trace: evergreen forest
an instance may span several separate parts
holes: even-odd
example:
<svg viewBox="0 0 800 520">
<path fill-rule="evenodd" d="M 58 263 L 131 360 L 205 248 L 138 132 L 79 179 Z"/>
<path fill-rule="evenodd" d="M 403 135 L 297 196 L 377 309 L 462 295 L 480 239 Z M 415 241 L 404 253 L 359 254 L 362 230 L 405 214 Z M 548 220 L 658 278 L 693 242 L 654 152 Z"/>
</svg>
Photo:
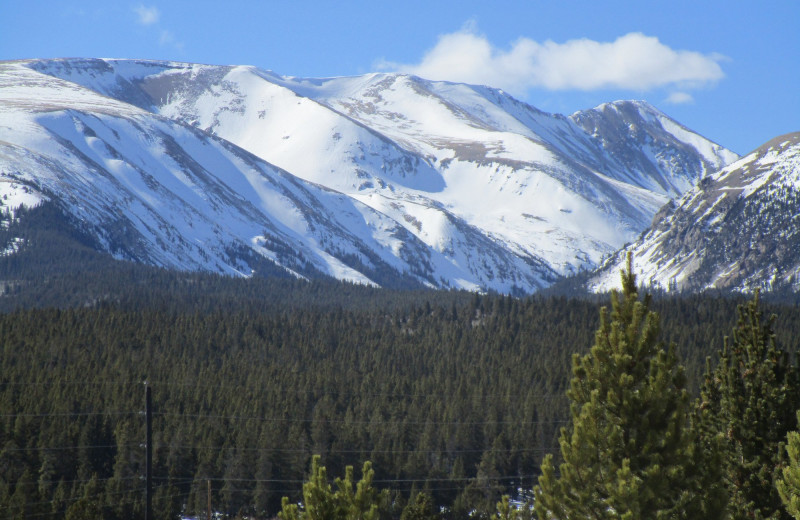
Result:
<svg viewBox="0 0 800 520">
<path fill-rule="evenodd" d="M 575 298 L 555 295 L 524 298 L 424 290 L 388 291 L 324 280 L 305 282 L 280 276 L 243 280 L 214 275 L 182 274 L 107 259 L 45 205 L 6 229 L 3 237 L 25 236 L 27 247 L 0 260 L 0 519 L 48 518 L 133 520 L 145 517 L 145 386 L 153 399 L 153 509 L 155 519 L 204 518 L 209 509 L 227 518 L 314 518 L 305 505 L 334 477 L 347 503 L 381 504 L 349 518 L 524 518 L 531 509 L 509 505 L 533 500 L 533 489 L 559 497 L 558 475 L 567 475 L 572 455 L 565 434 L 579 427 L 581 399 L 595 407 L 596 422 L 609 421 L 609 408 L 598 409 L 589 384 L 581 383 L 617 322 L 637 320 L 650 365 L 668 373 L 661 395 L 687 418 L 684 423 L 670 415 L 671 429 L 693 424 L 694 460 L 712 463 L 727 475 L 700 475 L 726 484 L 715 499 L 735 518 L 790 518 L 772 481 L 786 474 L 781 493 L 791 495 L 792 473 L 782 442 L 797 425 L 797 355 L 800 350 L 800 308 L 787 304 L 706 294 L 646 299 L 629 279 L 621 301 L 614 295 L 611 316 L 599 311 L 609 298 Z M 777 501 L 778 505 L 752 516 L 757 507 Z M 624 476 L 631 466 L 623 461 L 614 471 Z M 620 424 L 615 418 L 607 431 L 614 435 Z M 354 467 L 363 478 L 355 487 Z"/>
</svg>

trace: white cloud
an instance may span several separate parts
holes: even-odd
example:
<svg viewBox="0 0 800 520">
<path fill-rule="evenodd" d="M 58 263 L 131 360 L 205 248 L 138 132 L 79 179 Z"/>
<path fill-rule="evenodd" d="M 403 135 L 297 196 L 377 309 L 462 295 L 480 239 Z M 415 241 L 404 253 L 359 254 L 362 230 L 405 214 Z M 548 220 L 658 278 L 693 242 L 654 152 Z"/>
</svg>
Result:
<svg viewBox="0 0 800 520">
<path fill-rule="evenodd" d="M 547 40 L 543 44 L 527 38 L 521 38 L 512 44 L 509 50 L 502 50 L 493 46 L 486 37 L 477 33 L 471 23 L 460 31 L 441 36 L 435 46 L 425 54 L 419 64 L 380 63 L 379 68 L 415 74 L 429 79 L 493 85 L 519 95 L 534 87 L 552 90 L 592 90 L 613 88 L 643 91 L 671 85 L 685 90 L 713 84 L 725 77 L 719 63 L 725 58 L 717 54 L 707 55 L 694 51 L 674 50 L 660 42 L 657 38 L 638 33 L 629 33 L 611 42 L 599 42 L 587 39 L 580 39 L 559 43 Z"/>
<path fill-rule="evenodd" d="M 691 94 L 684 92 L 673 92 L 667 97 L 666 102 L 672 104 L 685 104 L 694 102 L 694 98 Z"/>
<path fill-rule="evenodd" d="M 160 13 L 157 7 L 153 6 L 147 7 L 141 4 L 140 4 L 134 8 L 134 10 L 138 17 L 138 22 L 143 25 L 152 25 L 158 22 L 160 17 Z"/>
</svg>

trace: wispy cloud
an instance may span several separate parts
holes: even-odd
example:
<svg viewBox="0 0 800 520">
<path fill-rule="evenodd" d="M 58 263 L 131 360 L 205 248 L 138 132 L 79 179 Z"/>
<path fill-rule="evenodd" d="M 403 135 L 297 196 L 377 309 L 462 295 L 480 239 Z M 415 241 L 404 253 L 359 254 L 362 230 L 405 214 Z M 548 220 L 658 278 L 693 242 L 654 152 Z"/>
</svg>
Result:
<svg viewBox="0 0 800 520">
<path fill-rule="evenodd" d="M 157 7 L 153 6 L 146 7 L 142 4 L 140 4 L 134 8 L 134 12 L 135 12 L 138 18 L 138 23 L 145 25 L 152 25 L 158 23 L 160 16 L 160 12 Z"/>
<path fill-rule="evenodd" d="M 477 33 L 474 23 L 470 23 L 458 32 L 442 35 L 435 46 L 424 55 L 419 63 L 413 64 L 382 62 L 377 65 L 380 69 L 411 73 L 430 79 L 492 85 L 516 94 L 524 94 L 529 88 L 543 88 L 551 90 L 593 90 L 611 88 L 645 91 L 666 86 L 676 86 L 682 90 L 712 85 L 725 76 L 719 63 L 725 58 L 720 55 L 673 49 L 653 37 L 638 33 L 629 33 L 611 42 L 602 42 L 586 39 L 579 39 L 558 43 L 549 40 L 542 43 L 526 38 L 520 38 L 506 50 L 498 49 L 483 35 Z M 674 102 L 686 102 L 686 94 L 682 97 L 675 95 Z"/>
<path fill-rule="evenodd" d="M 694 98 L 691 94 L 684 92 L 673 92 L 666 98 L 666 102 L 672 104 L 686 104 L 694 102 Z"/>
<path fill-rule="evenodd" d="M 142 25 L 151 27 L 150 31 L 157 31 L 159 44 L 163 47 L 172 47 L 180 53 L 184 51 L 184 43 L 178 39 L 173 32 L 163 27 L 161 20 L 161 11 L 155 6 L 146 6 L 139 3 L 133 10 L 136 16 L 136 22 Z"/>
<path fill-rule="evenodd" d="M 184 46 L 183 42 L 177 40 L 175 36 L 171 31 L 167 30 L 161 30 L 159 39 L 159 43 L 163 46 L 172 46 L 179 51 L 184 51 Z"/>
</svg>

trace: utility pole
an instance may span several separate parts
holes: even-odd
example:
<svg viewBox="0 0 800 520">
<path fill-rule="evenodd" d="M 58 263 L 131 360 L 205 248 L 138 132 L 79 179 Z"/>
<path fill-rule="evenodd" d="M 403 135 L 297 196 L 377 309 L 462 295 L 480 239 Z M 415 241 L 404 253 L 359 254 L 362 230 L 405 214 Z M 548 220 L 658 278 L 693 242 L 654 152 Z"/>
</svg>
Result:
<svg viewBox="0 0 800 520">
<path fill-rule="evenodd" d="M 146 465 L 146 493 L 145 516 L 145 520 L 152 520 L 152 431 L 152 404 L 151 389 L 145 381 L 146 397 Z"/>
<path fill-rule="evenodd" d="M 211 484 L 211 479 L 207 480 L 207 520 L 211 520 L 212 512 Z"/>
</svg>

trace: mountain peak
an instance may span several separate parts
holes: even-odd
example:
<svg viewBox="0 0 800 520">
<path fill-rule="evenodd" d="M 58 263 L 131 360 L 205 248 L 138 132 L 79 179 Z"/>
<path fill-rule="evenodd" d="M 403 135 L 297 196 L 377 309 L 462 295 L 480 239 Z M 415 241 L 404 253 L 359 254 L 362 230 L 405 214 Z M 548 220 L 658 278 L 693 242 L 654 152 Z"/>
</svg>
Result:
<svg viewBox="0 0 800 520">
<path fill-rule="evenodd" d="M 119 257 L 175 268 L 210 270 L 248 276 L 267 262 L 297 276 L 327 276 L 388 286 L 418 285 L 523 294 L 533 292 L 568 274 L 592 267 L 648 226 L 659 207 L 717 167 L 726 151 L 639 102 L 617 102 L 569 117 L 544 113 L 496 89 L 387 73 L 324 79 L 286 77 L 250 66 L 222 66 L 139 60 L 64 59 L 0 65 L 0 171 L 3 178 L 48 194 L 108 250 Z"/>
<path fill-rule="evenodd" d="M 598 112 L 612 111 L 625 113 L 628 112 L 636 111 L 643 115 L 647 114 L 657 116 L 665 116 L 665 114 L 648 102 L 644 100 L 617 100 L 615 101 L 603 103 L 591 109 Z M 580 111 L 575 114 L 579 114 L 583 111 Z"/>
<path fill-rule="evenodd" d="M 645 101 L 626 101 L 604 103 L 593 109 L 576 112 L 569 118 L 597 139 L 599 145 L 619 164 L 618 168 L 624 171 L 626 176 L 621 179 L 661 193 L 669 197 L 675 197 L 692 187 L 703 177 L 738 159 L 738 155 L 693 132 Z M 662 170 L 672 171 L 670 175 L 663 177 Z"/>
</svg>

